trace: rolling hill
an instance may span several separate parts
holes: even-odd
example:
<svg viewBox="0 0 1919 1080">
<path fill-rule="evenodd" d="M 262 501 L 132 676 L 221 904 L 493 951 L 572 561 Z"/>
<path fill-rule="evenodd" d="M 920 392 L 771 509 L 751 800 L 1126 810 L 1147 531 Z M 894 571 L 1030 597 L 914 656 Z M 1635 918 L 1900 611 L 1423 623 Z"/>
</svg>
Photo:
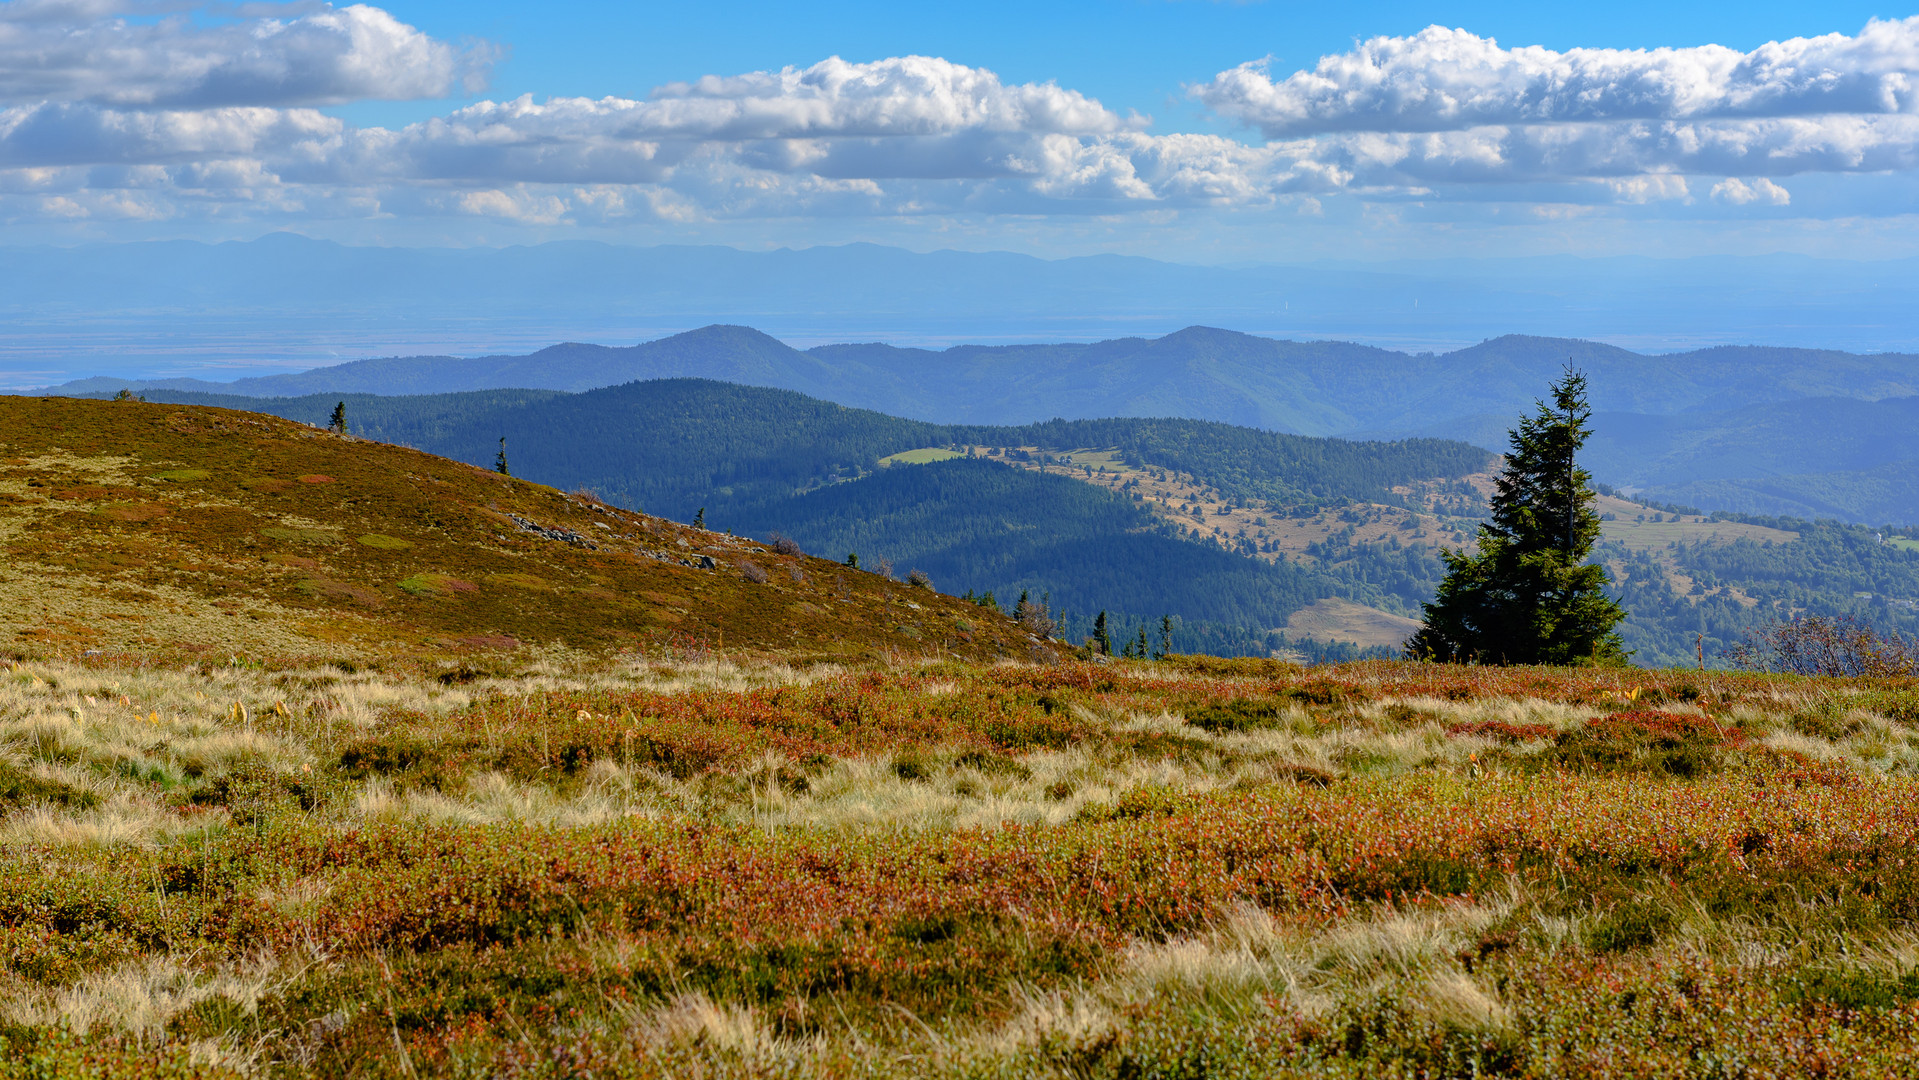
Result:
<svg viewBox="0 0 1919 1080">
<path fill-rule="evenodd" d="M 1035 644 L 1011 621 L 958 600 L 815 559 L 776 553 L 759 544 L 610 507 L 593 499 L 400 447 L 337 435 L 271 416 L 195 406 L 0 397 L 0 609 L 8 613 L 0 649 L 25 654 L 136 650 L 158 656 L 402 658 L 530 647 L 684 651 L 717 648 L 854 656 L 885 650 L 1026 657 Z"/>
<path fill-rule="evenodd" d="M 516 472 L 565 488 L 590 487 L 611 502 L 687 521 L 703 510 L 708 525 L 766 537 L 782 532 L 818 554 L 925 571 L 948 593 L 1050 594 L 1070 633 L 1083 636 L 1094 613 L 1105 609 L 1128 634 L 1171 613 L 1180 620 L 1180 650 L 1261 653 L 1311 640 L 1381 645 L 1419 613 L 1443 573 L 1439 549 L 1469 544 L 1484 510 L 1489 454 L 1457 442 L 1353 443 L 1175 419 L 1056 421 L 1018 427 L 935 425 L 837 405 L 785 391 L 693 380 L 661 380 L 580 393 L 510 390 L 410 397 L 348 396 L 348 420 L 362 433 L 485 465 L 505 433 Z M 1854 525 L 1683 512 L 1609 495 L 1601 551 L 1632 614 L 1624 634 L 1643 663 L 1682 663 L 1729 647 L 1758 625 L 1794 613 L 1855 614 L 1884 626 L 1919 629 L 1919 555 Z M 153 395 L 212 405 L 254 406 L 317 425 L 340 399 L 330 395 L 283 399 L 213 398 L 155 391 Z M 1869 406 L 1897 415 L 1897 399 Z"/>
<path fill-rule="evenodd" d="M 1207 422 L 1147 419 L 1056 421 L 1022 427 L 936 425 L 848 408 L 788 391 L 684 379 L 644 382 L 569 395 L 522 391 L 486 391 L 423 397 L 346 397 L 349 423 L 369 437 L 408 443 L 480 466 L 492 459 L 504 434 L 515 471 L 566 488 L 588 487 L 612 502 L 688 521 L 702 511 L 708 525 L 764 536 L 783 532 L 815 552 L 892 560 L 900 573 L 921 568 L 947 591 L 990 592 L 1010 601 L 1021 590 L 1048 593 L 1071 621 L 1104 609 L 1135 624 L 1173 615 L 1181 620 L 1180 649 L 1265 652 L 1265 638 L 1303 605 L 1334 594 L 1406 608 L 1369 583 L 1253 560 L 1187 542 L 1130 494 L 1072 482 L 1033 454 L 1013 469 L 1005 458 L 918 469 L 878 469 L 880 460 L 904 453 L 914 461 L 955 455 L 945 448 L 1101 445 L 1130 460 L 1204 474 L 1226 497 L 1308 511 L 1360 500 L 1392 500 L 1394 486 L 1472 473 L 1489 460 L 1484 450 L 1438 440 L 1370 444 L 1288 435 Z M 246 399 L 153 391 L 156 398 L 268 410 L 306 423 L 321 424 L 340 398 Z"/>
<path fill-rule="evenodd" d="M 324 393 L 413 394 L 508 388 L 582 390 L 640 380 L 693 377 L 794 390 L 842 404 L 937 423 L 1024 424 L 1051 418 L 1176 416 L 1310 435 L 1419 429 L 1474 416 L 1511 416 L 1527 406 L 1569 359 L 1590 373 L 1597 411 L 1665 415 L 1836 395 L 1867 400 L 1919 394 L 1919 355 L 1861 355 L 1805 349 L 1725 347 L 1653 357 L 1590 341 L 1508 335 L 1443 355 L 1416 355 L 1342 342 L 1295 342 L 1197 326 L 1154 339 L 1128 338 L 1085 344 L 958 346 L 937 352 L 878 344 L 820 346 L 803 352 L 749 327 L 716 325 L 624 348 L 564 343 L 524 356 L 384 358 L 221 384 L 185 380 L 84 382 L 54 389 L 64 392 L 96 392 L 130 386 L 268 397 Z"/>
<path fill-rule="evenodd" d="M 135 383 L 96 378 L 61 386 L 61 393 L 106 394 L 125 386 L 241 397 L 420 395 L 507 389 L 579 392 L 636 381 L 689 377 L 792 390 L 835 403 L 944 426 L 1020 426 L 1052 419 L 1179 417 L 1279 432 L 1361 439 L 1447 438 L 1498 450 L 1506 428 L 1569 359 L 1589 372 L 1597 415 L 1591 458 L 1598 479 L 1659 498 L 1737 512 L 1827 515 L 1866 524 L 1919 522 L 1919 452 L 1912 446 L 1913 403 L 1919 400 L 1919 357 L 1903 354 L 1862 355 L 1822 350 L 1728 346 L 1657 356 L 1579 340 L 1509 335 L 1441 355 L 1405 353 L 1337 341 L 1285 341 L 1197 326 L 1156 338 L 1124 338 L 1093 343 L 955 347 L 937 351 L 872 344 L 825 345 L 802 351 L 748 327 L 717 325 L 627 347 L 561 344 L 524 356 L 383 358 L 223 384 L 184 380 Z"/>
</svg>

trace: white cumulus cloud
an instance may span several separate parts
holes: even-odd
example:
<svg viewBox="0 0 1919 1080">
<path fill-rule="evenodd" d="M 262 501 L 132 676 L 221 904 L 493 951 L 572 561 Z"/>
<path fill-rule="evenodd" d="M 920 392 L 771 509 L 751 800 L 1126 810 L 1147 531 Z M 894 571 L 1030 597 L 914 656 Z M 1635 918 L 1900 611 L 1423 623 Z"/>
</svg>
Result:
<svg viewBox="0 0 1919 1080">
<path fill-rule="evenodd" d="M 1359 131 L 1432 132 L 1496 125 L 1610 121 L 1694 121 L 1848 114 L 1911 114 L 1919 110 L 1919 16 L 1898 21 L 1872 21 L 1856 36 L 1834 34 L 1769 43 L 1747 53 L 1717 45 L 1639 50 L 1508 48 L 1463 30 L 1433 26 L 1411 37 L 1378 37 L 1275 82 L 1260 60 L 1221 73 L 1192 92 L 1218 113 L 1257 128 L 1270 138 Z"/>
<path fill-rule="evenodd" d="M 284 160 L 324 155 L 339 143 L 345 124 L 313 110 L 252 107 L 146 111 L 107 109 L 92 105 L 59 103 L 0 110 L 0 168 L 222 161 L 240 157 L 268 156 Z"/>
<path fill-rule="evenodd" d="M 1714 199 L 1737 207 L 1756 203 L 1773 206 L 1785 206 L 1790 204 L 1790 195 L 1788 191 L 1767 178 L 1760 178 L 1748 183 L 1738 178 L 1728 178 L 1711 188 L 1710 196 Z"/>
<path fill-rule="evenodd" d="M 659 185 L 712 192 L 728 182 L 740 188 L 721 205 L 761 204 L 775 192 L 802 193 L 806 199 L 880 198 L 891 183 L 922 203 L 960 205 L 980 186 L 998 186 L 1000 201 L 1022 192 L 1036 203 L 1065 201 L 1230 203 L 1263 200 L 1283 191 L 1337 187 L 1338 169 L 1303 160 L 1299 154 L 1211 135 L 1152 135 L 1092 99 L 1052 84 L 1004 84 L 990 71 L 927 57 L 901 57 L 859 64 L 832 58 L 811 67 L 670 85 L 646 99 L 523 98 L 480 103 L 398 130 L 368 129 L 345 132 L 338 150 L 289 164 L 287 175 L 305 182 L 388 183 Z"/>
<path fill-rule="evenodd" d="M 1870 23 L 1859 35 L 1798 39 L 1743 52 L 1715 47 L 1653 51 L 1507 49 L 1466 32 L 1434 28 L 1409 38 L 1379 38 L 1281 80 L 1245 64 L 1195 90 L 1213 109 L 1261 129 L 1264 142 L 1214 133 L 1165 132 L 1056 82 L 1006 83 L 990 70 L 924 55 L 845 61 L 670 83 L 642 97 L 533 97 L 480 101 L 404 127 L 359 127 L 317 111 L 324 102 L 441 95 L 484 73 L 487 55 L 435 40 L 368 5 L 216 8 L 179 0 L 197 18 L 121 19 L 130 0 L 0 0 L 0 217 L 136 222 L 177 216 L 448 217 L 532 225 L 974 214 L 1170 216 L 1186 208 L 1276 208 L 1321 215 L 1337 200 L 1530 202 L 1543 214 L 1680 213 L 1702 192 L 1726 207 L 1790 206 L 1777 179 L 1814 172 L 1906 174 L 1919 167 L 1919 107 L 1909 89 L 1919 19 Z"/>
<path fill-rule="evenodd" d="M 1219 114 L 1255 127 L 1274 143 L 1299 147 L 1302 157 L 1348 173 L 1356 185 L 1407 189 L 1443 185 L 1604 183 L 1620 202 L 1685 201 L 1685 177 L 1780 176 L 1811 172 L 1903 172 L 1919 166 L 1919 17 L 1873 22 L 1855 36 L 1835 34 L 1770 43 L 1746 52 L 1714 45 L 1646 50 L 1510 48 L 1468 32 L 1435 26 L 1410 37 L 1380 37 L 1276 80 L 1261 61 L 1224 71 L 1191 92 Z"/>
<path fill-rule="evenodd" d="M 379 8 L 358 4 L 336 9 L 326 5 L 291 18 L 256 17 L 200 22 L 178 15 L 150 23 L 115 17 L 127 4 L 12 2 L 0 3 L 0 103 L 85 102 L 118 107 L 186 108 L 339 104 L 358 100 L 431 98 L 482 87 L 492 55 L 486 46 L 457 47 L 430 37 Z M 207 5 L 171 5 L 177 10 Z"/>
</svg>

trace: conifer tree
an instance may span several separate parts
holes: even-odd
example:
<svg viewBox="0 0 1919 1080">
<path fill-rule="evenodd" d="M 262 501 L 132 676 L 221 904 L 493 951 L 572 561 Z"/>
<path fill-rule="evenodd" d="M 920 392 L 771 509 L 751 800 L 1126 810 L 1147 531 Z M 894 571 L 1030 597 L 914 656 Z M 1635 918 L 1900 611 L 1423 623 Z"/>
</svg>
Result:
<svg viewBox="0 0 1919 1080">
<path fill-rule="evenodd" d="M 1615 626 L 1626 614 L 1605 592 L 1605 567 L 1584 562 L 1601 532 L 1588 472 L 1577 467 L 1576 454 L 1587 437 L 1590 414 L 1584 375 L 1569 366 L 1552 388 L 1552 403 L 1539 402 L 1537 411 L 1509 433 L 1510 449 L 1490 503 L 1491 521 L 1479 528 L 1477 553 L 1443 552 L 1449 572 L 1425 610 L 1424 627 L 1406 643 L 1409 656 L 1437 661 L 1506 664 L 1624 663 L 1626 656 Z"/>
<path fill-rule="evenodd" d="M 506 440 L 503 435 L 499 441 L 499 449 L 494 466 L 494 471 L 502 475 L 510 476 L 506 450 Z"/>
<path fill-rule="evenodd" d="M 1160 625 L 1159 646 L 1159 658 L 1163 659 L 1172 654 L 1172 636 L 1174 627 L 1173 618 L 1170 614 L 1163 614 Z"/>
<path fill-rule="evenodd" d="M 340 401 L 332 412 L 329 419 L 328 428 L 337 433 L 345 435 L 347 428 L 345 405 L 344 401 Z"/>
<path fill-rule="evenodd" d="M 1112 652 L 1112 646 L 1108 628 L 1107 613 L 1102 610 L 1097 616 L 1093 630 L 1092 641 L 1100 654 L 1110 656 Z"/>
</svg>

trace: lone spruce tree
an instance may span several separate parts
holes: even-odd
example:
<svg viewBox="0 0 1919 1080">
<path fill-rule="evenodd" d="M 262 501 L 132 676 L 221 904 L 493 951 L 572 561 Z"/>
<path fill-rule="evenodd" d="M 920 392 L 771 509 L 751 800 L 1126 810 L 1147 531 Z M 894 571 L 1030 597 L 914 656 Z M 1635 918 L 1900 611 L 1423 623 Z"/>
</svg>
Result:
<svg viewBox="0 0 1919 1080">
<path fill-rule="evenodd" d="M 1500 664 L 1625 663 L 1626 655 L 1615 627 L 1626 613 L 1605 594 L 1606 570 L 1584 562 L 1601 532 L 1588 472 L 1576 466 L 1576 454 L 1589 434 L 1585 376 L 1569 366 L 1552 389 L 1552 398 L 1510 433 L 1510 448 L 1491 503 L 1491 521 L 1478 530 L 1477 553 L 1443 552 L 1449 572 L 1425 610 L 1424 627 L 1406 643 L 1409 656 L 1445 662 Z"/>
</svg>

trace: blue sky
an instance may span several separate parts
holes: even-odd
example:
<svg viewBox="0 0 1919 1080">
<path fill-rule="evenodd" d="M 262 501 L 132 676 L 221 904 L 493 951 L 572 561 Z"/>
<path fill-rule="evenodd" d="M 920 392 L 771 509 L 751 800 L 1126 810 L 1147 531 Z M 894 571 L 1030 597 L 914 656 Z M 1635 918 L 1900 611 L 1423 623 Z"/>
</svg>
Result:
<svg viewBox="0 0 1919 1080">
<path fill-rule="evenodd" d="M 1113 251 L 1208 263 L 1579 254 L 1801 253 L 1874 259 L 1919 255 L 1919 22 L 1912 10 L 1840 3 L 1620 4 L 1118 2 L 902 4 L 407 2 L 355 6 L 7 0 L 0 2 L 0 223 L 7 243 L 256 236 L 280 228 L 357 243 L 495 245 L 556 239 L 787 246 L 856 241 L 1066 255 Z"/>
<path fill-rule="evenodd" d="M 709 74 L 806 65 L 834 54 L 856 61 L 919 53 L 990 68 L 1009 82 L 1057 81 L 1099 98 L 1111 107 L 1203 123 L 1206 114 L 1184 102 L 1183 87 L 1257 56 L 1272 55 L 1279 66 L 1303 67 L 1371 36 L 1412 34 L 1433 24 L 1465 28 L 1510 44 L 1625 49 L 1717 43 L 1746 51 L 1772 40 L 1858 30 L 1872 17 L 1891 18 L 1919 10 L 1853 2 L 1653 3 L 1385 3 L 1219 2 L 1215 0 L 1095 0 L 1073 3 L 984 1 L 950 5 L 877 2 L 759 3 L 690 2 L 525 4 L 496 0 L 384 4 L 396 16 L 441 38 L 481 37 L 508 45 L 512 54 L 496 66 L 492 95 L 641 95 L 659 84 Z M 366 118 L 414 120 L 433 115 L 432 105 L 369 108 Z"/>
</svg>

